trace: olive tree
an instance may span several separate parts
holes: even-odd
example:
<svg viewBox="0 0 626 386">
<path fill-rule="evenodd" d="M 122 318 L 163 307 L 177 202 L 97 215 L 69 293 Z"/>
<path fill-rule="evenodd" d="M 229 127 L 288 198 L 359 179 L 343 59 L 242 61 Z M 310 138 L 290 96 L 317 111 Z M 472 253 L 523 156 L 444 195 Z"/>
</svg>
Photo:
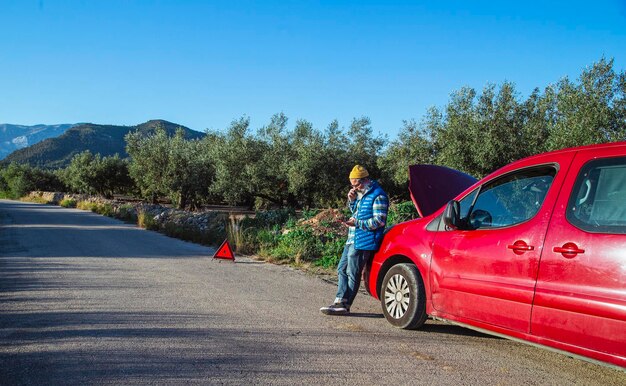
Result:
<svg viewBox="0 0 626 386">
<path fill-rule="evenodd" d="M 167 134 L 164 128 L 157 127 L 153 135 L 147 135 L 139 131 L 132 132 L 126 135 L 126 150 L 131 158 L 129 169 L 130 175 L 139 189 L 142 196 L 156 203 L 159 197 L 168 195 L 168 191 L 166 182 L 169 159 L 169 147 Z"/>
<path fill-rule="evenodd" d="M 582 72 L 578 83 L 572 82 L 567 78 L 562 79 L 557 85 L 558 92 L 556 98 L 557 119 L 551 131 L 548 142 L 551 149 L 605 142 L 622 140 L 626 139 L 626 121 L 624 111 L 625 88 L 624 83 L 625 72 L 617 74 L 613 69 L 613 61 L 604 58 Z"/>
<path fill-rule="evenodd" d="M 260 142 L 249 133 L 250 121 L 248 117 L 242 117 L 232 122 L 225 133 L 213 132 L 203 142 L 204 147 L 209 154 L 215 168 L 214 179 L 209 189 L 210 193 L 220 196 L 229 204 L 244 203 L 252 206 L 254 197 L 253 192 L 255 188 L 251 182 L 255 178 L 254 173 L 256 169 L 254 165 L 260 161 L 264 147 Z"/>
</svg>

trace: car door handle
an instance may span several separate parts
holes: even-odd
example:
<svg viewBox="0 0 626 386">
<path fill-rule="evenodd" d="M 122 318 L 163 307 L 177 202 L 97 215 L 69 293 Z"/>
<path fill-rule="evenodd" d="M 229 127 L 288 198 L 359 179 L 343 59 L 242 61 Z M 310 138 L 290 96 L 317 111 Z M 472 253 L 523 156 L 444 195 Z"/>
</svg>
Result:
<svg viewBox="0 0 626 386">
<path fill-rule="evenodd" d="M 524 241 L 520 240 L 516 241 L 511 245 L 508 245 L 507 248 L 513 250 L 514 254 L 520 255 L 528 251 L 530 251 L 534 250 L 534 246 L 528 245 Z"/>
<path fill-rule="evenodd" d="M 570 242 L 566 243 L 561 247 L 555 247 L 553 248 L 553 252 L 557 253 L 561 253 L 565 258 L 572 258 L 576 256 L 577 254 L 581 254 L 585 252 L 585 250 L 583 249 L 578 248 L 578 247 L 575 243 Z"/>
</svg>

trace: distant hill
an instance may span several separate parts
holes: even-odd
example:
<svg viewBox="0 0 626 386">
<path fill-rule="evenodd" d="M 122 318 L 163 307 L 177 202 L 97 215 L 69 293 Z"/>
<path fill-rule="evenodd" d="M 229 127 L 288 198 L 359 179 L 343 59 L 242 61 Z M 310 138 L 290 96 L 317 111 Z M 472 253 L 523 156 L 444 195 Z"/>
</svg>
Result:
<svg viewBox="0 0 626 386">
<path fill-rule="evenodd" d="M 30 126 L 9 124 L 0 124 L 0 160 L 16 150 L 30 146 L 46 139 L 59 136 L 74 125 L 72 124 L 44 125 L 43 124 Z"/>
<path fill-rule="evenodd" d="M 162 120 L 152 120 L 135 126 L 122 126 L 89 124 L 80 124 L 70 128 L 61 135 L 55 138 L 50 138 L 14 152 L 7 156 L 2 162 L 6 164 L 12 162 L 22 163 L 45 168 L 58 168 L 67 166 L 75 154 L 88 150 L 94 154 L 98 153 L 102 156 L 111 156 L 117 153 L 123 158 L 128 156 L 125 150 L 125 135 L 138 130 L 147 134 L 154 132 L 157 126 L 164 127 L 169 135 L 173 135 L 177 128 L 182 128 L 187 139 L 200 139 L 206 134 L 189 129 L 180 125 Z"/>
</svg>

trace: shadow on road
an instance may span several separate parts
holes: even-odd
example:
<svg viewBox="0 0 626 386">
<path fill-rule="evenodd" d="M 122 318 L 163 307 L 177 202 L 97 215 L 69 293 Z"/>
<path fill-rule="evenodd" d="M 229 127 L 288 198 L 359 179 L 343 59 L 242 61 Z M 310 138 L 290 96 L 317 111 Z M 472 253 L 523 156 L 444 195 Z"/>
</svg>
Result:
<svg viewBox="0 0 626 386">
<path fill-rule="evenodd" d="M 22 258 L 8 258 L 0 256 L 0 295 L 4 292 L 10 292 L 15 293 L 20 292 L 37 291 L 60 290 L 70 288 L 81 290 L 92 289 L 98 289 L 107 290 L 118 287 L 110 283 L 105 284 L 94 282 L 69 283 L 65 280 L 51 278 L 50 275 L 46 275 L 45 281 L 39 278 L 44 274 L 74 274 L 82 272 L 93 272 L 101 276 L 105 274 L 109 274 L 114 273 L 114 269 L 90 266 L 84 264 L 80 265 L 68 263 L 64 263 L 41 261 L 34 263 L 26 261 Z M 122 288 L 140 288 L 137 286 L 132 286 L 126 282 Z M 0 305 L 10 299 L 5 297 L 0 297 Z"/>
<path fill-rule="evenodd" d="M 274 376 L 286 377 L 281 373 L 282 363 L 288 360 L 283 346 L 284 334 L 270 331 L 249 331 L 231 327 L 217 328 L 210 323 L 214 317 L 210 314 L 134 313 L 111 312 L 33 312 L 1 314 L 0 319 L 0 361 L 0 379 L 7 384 L 20 384 L 24 382 L 37 384 L 127 383 L 185 383 L 191 380 L 221 380 L 237 383 L 251 378 L 252 373 L 269 380 Z M 294 385 L 303 373 L 314 374 L 314 370 L 302 369 L 302 373 L 293 373 Z"/>
<path fill-rule="evenodd" d="M 346 316 L 350 317 L 365 318 L 384 318 L 384 316 L 383 314 L 373 313 L 361 313 L 351 312 Z"/>
<path fill-rule="evenodd" d="M 425 323 L 420 329 L 420 331 L 435 333 L 456 335 L 463 336 L 480 337 L 482 338 L 497 339 L 497 340 L 504 339 L 499 337 L 482 333 L 471 329 L 447 323 L 437 324 Z"/>
</svg>

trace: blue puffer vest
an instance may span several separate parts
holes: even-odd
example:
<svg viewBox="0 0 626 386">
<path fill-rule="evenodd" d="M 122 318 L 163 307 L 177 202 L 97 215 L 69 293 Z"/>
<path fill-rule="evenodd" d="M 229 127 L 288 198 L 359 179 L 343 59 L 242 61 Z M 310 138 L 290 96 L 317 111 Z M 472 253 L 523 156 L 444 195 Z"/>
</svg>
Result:
<svg viewBox="0 0 626 386">
<path fill-rule="evenodd" d="M 385 198 L 387 195 L 376 181 L 372 181 L 372 186 L 361 198 L 356 200 L 350 205 L 353 213 L 356 211 L 356 219 L 361 220 L 367 220 L 373 217 L 373 204 L 375 199 L 382 194 Z M 354 248 L 358 250 L 377 250 L 382 240 L 384 231 L 384 227 L 373 230 L 363 230 L 357 227 L 355 230 L 355 235 Z"/>
</svg>

